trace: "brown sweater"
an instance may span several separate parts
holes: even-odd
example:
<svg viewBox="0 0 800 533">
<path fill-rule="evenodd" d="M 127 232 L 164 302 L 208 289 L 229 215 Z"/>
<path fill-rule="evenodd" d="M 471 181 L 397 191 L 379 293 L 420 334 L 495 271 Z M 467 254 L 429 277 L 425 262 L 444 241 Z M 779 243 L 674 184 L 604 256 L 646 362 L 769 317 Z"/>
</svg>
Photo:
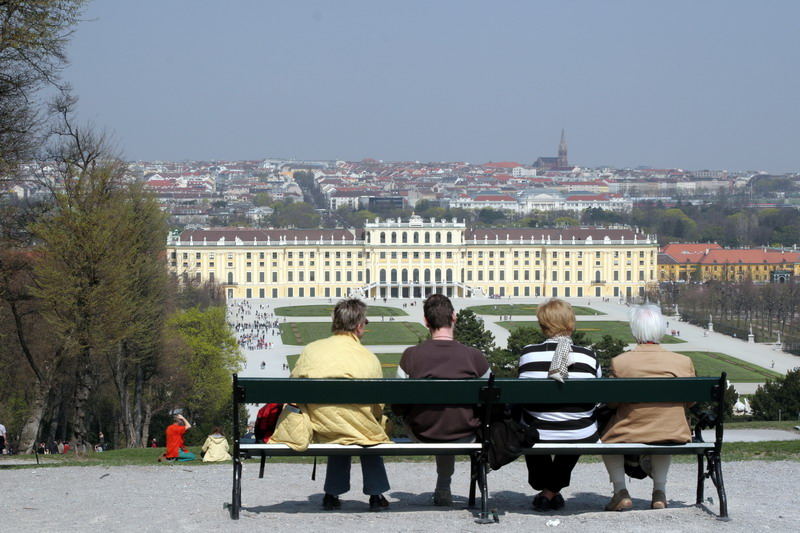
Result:
<svg viewBox="0 0 800 533">
<path fill-rule="evenodd" d="M 606 443 L 659 443 L 663 442 L 684 443 L 691 441 L 691 432 L 685 416 L 685 403 L 631 403 L 633 404 L 618 404 L 616 413 L 606 427 L 600 441 Z M 640 344 L 630 351 L 614 357 L 611 363 L 611 373 L 613 377 L 624 378 L 646 378 L 695 377 L 695 372 L 691 358 L 668 351 L 658 344 Z"/>
<path fill-rule="evenodd" d="M 463 379 L 488 377 L 489 366 L 485 357 L 479 350 L 465 346 L 457 341 L 439 340 L 429 340 L 405 350 L 398 367 L 398 377 L 420 379 Z M 432 405 L 396 405 L 394 411 L 404 416 L 405 423 L 417 439 L 423 442 L 440 442 L 461 439 L 473 435 L 480 424 L 472 405 L 454 406 Z"/>
</svg>

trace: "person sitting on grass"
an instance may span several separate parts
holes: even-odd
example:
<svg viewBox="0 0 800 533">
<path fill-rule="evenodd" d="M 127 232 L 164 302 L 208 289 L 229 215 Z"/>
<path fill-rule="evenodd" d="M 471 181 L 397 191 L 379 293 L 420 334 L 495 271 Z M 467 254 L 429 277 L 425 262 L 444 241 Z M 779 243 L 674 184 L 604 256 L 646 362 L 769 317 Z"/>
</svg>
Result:
<svg viewBox="0 0 800 533">
<path fill-rule="evenodd" d="M 219 426 L 213 428 L 212 433 L 207 438 L 202 447 L 202 451 L 204 452 L 202 460 L 204 462 L 218 462 L 230 460 L 232 458 L 229 452 L 229 444 Z"/>
<path fill-rule="evenodd" d="M 166 428 L 166 451 L 159 460 L 165 459 L 169 461 L 177 460 L 182 462 L 194 460 L 196 456 L 185 448 L 184 443 L 184 433 L 193 427 L 186 418 L 180 414 L 176 414 L 171 425 Z"/>
</svg>

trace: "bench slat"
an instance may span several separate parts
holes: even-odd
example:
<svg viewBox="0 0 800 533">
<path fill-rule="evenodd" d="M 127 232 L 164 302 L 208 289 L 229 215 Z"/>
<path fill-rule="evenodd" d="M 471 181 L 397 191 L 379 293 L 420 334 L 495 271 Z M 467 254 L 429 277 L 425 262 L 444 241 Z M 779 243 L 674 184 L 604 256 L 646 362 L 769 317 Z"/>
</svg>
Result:
<svg viewBox="0 0 800 533">
<path fill-rule="evenodd" d="M 291 403 L 396 404 L 470 404 L 479 403 L 480 390 L 488 380 L 383 379 L 377 380 L 331 379 L 247 378 L 238 378 L 238 383 L 244 393 L 243 403 L 287 402 Z M 606 402 L 700 402 L 714 399 L 714 389 L 719 382 L 719 378 L 643 378 L 573 380 L 562 383 L 547 379 L 526 380 L 514 379 L 497 379 L 494 385 L 501 390 L 500 403 L 583 403 Z"/>
<path fill-rule="evenodd" d="M 331 444 L 311 444 L 305 452 L 297 452 L 283 444 L 240 444 L 240 451 L 265 452 L 266 455 L 273 456 L 379 455 L 394 456 L 445 455 L 465 455 L 481 449 L 480 443 L 395 443 L 393 444 L 382 444 L 368 447 Z M 690 443 L 679 445 L 653 445 L 633 443 L 617 444 L 589 443 L 539 443 L 524 451 L 525 455 L 557 454 L 619 455 L 624 454 L 674 455 L 697 454 L 714 447 L 714 443 Z"/>
<path fill-rule="evenodd" d="M 536 444 L 532 448 L 524 450 L 525 455 L 562 454 L 613 455 L 629 454 L 636 455 L 664 455 L 699 454 L 706 450 L 714 448 L 714 443 L 692 443 L 677 445 L 653 445 L 637 443 L 612 444 L 594 443 L 587 444 L 583 443 L 578 444 L 546 443 Z"/>
<path fill-rule="evenodd" d="M 283 444 L 240 444 L 240 451 L 265 451 L 268 456 L 296 456 L 361 455 L 413 456 L 426 455 L 465 455 L 481 449 L 481 445 L 477 443 L 409 443 L 407 444 L 383 444 L 366 447 L 354 445 L 350 446 L 334 444 L 311 444 L 306 451 L 298 452 Z"/>
</svg>

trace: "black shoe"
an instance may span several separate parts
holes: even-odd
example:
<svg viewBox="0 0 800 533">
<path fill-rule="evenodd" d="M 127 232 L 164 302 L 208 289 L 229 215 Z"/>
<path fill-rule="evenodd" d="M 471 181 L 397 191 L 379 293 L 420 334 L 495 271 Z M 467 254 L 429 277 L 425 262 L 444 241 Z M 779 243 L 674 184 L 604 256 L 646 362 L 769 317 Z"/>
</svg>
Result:
<svg viewBox="0 0 800 533">
<path fill-rule="evenodd" d="M 543 494 L 538 494 L 540 495 L 535 496 L 532 503 L 532 506 L 535 511 L 542 512 L 546 512 L 552 509 L 551 502 L 550 500 L 546 498 Z"/>
<path fill-rule="evenodd" d="M 383 495 L 372 495 L 369 499 L 369 510 L 375 512 L 382 511 L 388 509 L 389 503 Z"/>
<path fill-rule="evenodd" d="M 559 510 L 565 506 L 565 501 L 562 495 L 558 492 L 550 501 L 550 507 L 554 510 Z"/>
<path fill-rule="evenodd" d="M 341 508 L 341 504 L 340 500 L 337 496 L 325 493 L 322 504 L 323 505 L 323 509 L 329 511 L 339 509 Z"/>
</svg>

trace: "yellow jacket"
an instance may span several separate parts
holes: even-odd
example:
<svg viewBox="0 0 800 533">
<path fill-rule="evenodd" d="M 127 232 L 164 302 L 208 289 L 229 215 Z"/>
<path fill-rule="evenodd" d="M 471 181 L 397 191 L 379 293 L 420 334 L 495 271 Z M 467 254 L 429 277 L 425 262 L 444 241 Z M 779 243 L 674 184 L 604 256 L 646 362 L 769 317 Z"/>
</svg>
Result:
<svg viewBox="0 0 800 533">
<path fill-rule="evenodd" d="M 381 366 L 377 357 L 362 345 L 355 335 L 341 334 L 313 342 L 306 346 L 297 361 L 291 375 L 294 378 L 335 378 L 366 379 L 383 377 Z M 306 404 L 299 407 L 310 416 L 314 432 L 314 441 L 320 443 L 371 445 L 391 442 L 385 431 L 385 421 L 382 404 L 368 405 L 342 405 Z"/>
<path fill-rule="evenodd" d="M 211 462 L 226 461 L 232 458 L 229 452 L 229 445 L 225 437 L 218 434 L 209 435 L 202 447 L 202 451 L 205 452 L 203 456 L 203 462 Z"/>
</svg>

